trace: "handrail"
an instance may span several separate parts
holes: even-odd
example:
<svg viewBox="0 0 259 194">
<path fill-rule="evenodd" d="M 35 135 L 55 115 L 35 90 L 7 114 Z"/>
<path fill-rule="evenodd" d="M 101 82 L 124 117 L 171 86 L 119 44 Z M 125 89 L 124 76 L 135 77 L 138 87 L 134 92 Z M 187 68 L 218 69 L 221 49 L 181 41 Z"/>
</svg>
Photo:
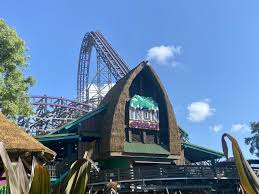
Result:
<svg viewBox="0 0 259 194">
<path fill-rule="evenodd" d="M 220 167 L 216 166 L 188 166 L 190 165 L 179 166 L 167 165 L 163 166 L 149 167 L 133 168 L 125 169 L 121 169 L 107 170 L 98 172 L 91 172 L 90 183 L 107 182 L 110 180 L 120 182 L 125 182 L 142 180 L 146 180 L 146 181 L 150 180 L 154 181 L 155 180 L 167 180 L 190 179 L 238 179 L 237 171 L 235 166 Z"/>
</svg>

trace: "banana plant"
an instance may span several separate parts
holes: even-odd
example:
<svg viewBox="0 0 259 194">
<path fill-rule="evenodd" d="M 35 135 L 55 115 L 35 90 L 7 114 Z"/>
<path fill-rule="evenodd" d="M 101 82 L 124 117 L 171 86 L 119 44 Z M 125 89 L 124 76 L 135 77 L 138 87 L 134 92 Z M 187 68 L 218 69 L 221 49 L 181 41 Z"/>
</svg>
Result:
<svg viewBox="0 0 259 194">
<path fill-rule="evenodd" d="M 250 165 L 244 157 L 243 155 L 236 139 L 230 135 L 226 133 L 225 132 L 222 136 L 222 145 L 224 154 L 227 159 L 228 159 L 228 149 L 226 141 L 225 142 L 225 137 L 226 137 L 231 141 L 232 145 L 232 149 L 234 158 L 241 184 L 242 188 L 244 189 L 246 193 L 251 194 L 258 194 L 259 192 L 259 180 Z"/>
<path fill-rule="evenodd" d="M 70 169 L 66 177 L 62 183 L 61 182 L 60 194 L 84 194 L 87 185 L 88 179 L 88 175 L 90 171 L 91 166 L 87 160 L 83 158 L 78 160 L 72 164 Z"/>
<path fill-rule="evenodd" d="M 55 189 L 51 193 L 51 188 L 50 177 L 48 171 L 45 167 L 37 163 L 37 159 L 33 157 L 31 174 L 29 179 L 21 159 L 19 158 L 18 163 L 12 163 L 4 146 L 2 142 L 0 142 L 0 155 L 2 159 L 4 166 L 5 170 L 5 174 L 10 194 L 52 194 L 84 194 L 86 191 L 87 184 L 89 177 L 90 170 L 93 165 L 98 172 L 99 170 L 95 164 L 90 158 L 92 156 L 94 141 L 91 145 L 90 150 L 86 151 L 83 158 L 78 160 L 71 165 L 70 169 L 64 179 L 61 183 L 56 185 Z M 110 191 L 117 194 L 117 191 L 114 183 L 109 183 L 105 189 L 105 193 L 108 193 Z"/>
<path fill-rule="evenodd" d="M 32 171 L 33 173 L 30 186 L 29 185 L 30 191 L 29 189 L 29 194 L 51 194 L 51 183 L 49 173 L 47 169 L 43 166 L 35 163 L 33 163 L 37 165 L 34 165 L 33 168 L 34 170 Z"/>
<path fill-rule="evenodd" d="M 5 175 L 10 194 L 51 194 L 50 179 L 47 169 L 39 164 L 37 162 L 35 158 L 33 158 L 31 174 L 29 179 L 21 159 L 19 157 L 18 162 L 14 163 L 12 163 L 6 150 L 2 142 L 0 142 L 0 154 L 4 167 L 5 171 Z"/>
<path fill-rule="evenodd" d="M 88 149 L 85 153 L 82 159 L 80 159 L 76 161 L 71 165 L 70 169 L 67 174 L 63 181 L 55 186 L 54 193 L 52 194 L 84 194 L 86 191 L 86 189 L 89 177 L 91 167 L 93 166 L 98 172 L 99 170 L 95 164 L 91 159 L 92 154 L 94 145 L 95 145 L 95 142 L 92 142 L 89 147 Z"/>
</svg>

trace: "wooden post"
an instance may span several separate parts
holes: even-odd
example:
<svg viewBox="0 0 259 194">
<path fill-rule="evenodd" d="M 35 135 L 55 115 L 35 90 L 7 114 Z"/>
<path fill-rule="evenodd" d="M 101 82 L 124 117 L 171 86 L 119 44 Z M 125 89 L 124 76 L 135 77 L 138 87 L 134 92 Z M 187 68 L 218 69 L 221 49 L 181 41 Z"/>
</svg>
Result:
<svg viewBox="0 0 259 194">
<path fill-rule="evenodd" d="M 117 169 L 117 181 L 120 181 L 120 169 Z"/>
<path fill-rule="evenodd" d="M 145 142 L 146 144 L 146 131 L 144 129 L 142 133 L 143 138 L 142 140 L 144 144 Z"/>
<path fill-rule="evenodd" d="M 128 132 L 129 138 L 129 142 L 132 142 L 132 131 L 129 127 Z"/>
</svg>

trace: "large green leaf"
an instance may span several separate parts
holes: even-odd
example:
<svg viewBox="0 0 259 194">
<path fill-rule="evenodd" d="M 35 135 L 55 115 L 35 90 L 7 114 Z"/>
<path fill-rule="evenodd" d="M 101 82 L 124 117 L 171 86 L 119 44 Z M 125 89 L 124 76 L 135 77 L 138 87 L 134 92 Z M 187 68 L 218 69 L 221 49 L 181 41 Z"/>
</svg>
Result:
<svg viewBox="0 0 259 194">
<path fill-rule="evenodd" d="M 7 181 L 7 184 L 10 191 L 10 194 L 51 194 L 50 179 L 47 169 L 40 165 L 38 163 L 35 158 L 33 158 L 31 174 L 31 176 L 30 180 L 29 180 L 23 164 L 21 159 L 19 158 L 18 162 L 16 163 L 12 163 L 6 151 L 2 142 L 0 142 L 0 155 L 2 159 L 5 169 L 5 173 Z"/>
<path fill-rule="evenodd" d="M 2 159 L 2 161 L 4 165 L 5 170 L 5 174 L 8 186 L 9 186 L 10 192 L 12 194 L 22 194 L 26 192 L 22 191 L 22 188 L 19 183 L 17 174 L 16 174 L 14 165 L 18 165 L 12 163 L 2 142 L 0 142 L 0 155 Z"/>
<path fill-rule="evenodd" d="M 50 194 L 51 192 L 51 188 L 50 177 L 47 169 L 41 165 L 36 165 L 34 169 L 34 174 L 33 179 L 31 183 L 29 194 Z"/>
<path fill-rule="evenodd" d="M 83 159 L 78 160 L 74 163 L 72 165 L 70 171 L 69 171 L 67 176 L 62 184 L 61 189 L 61 194 L 84 194 L 87 185 L 88 179 L 88 175 L 90 171 L 91 167 L 91 163 L 86 159 L 83 158 Z"/>
<path fill-rule="evenodd" d="M 23 164 L 21 159 L 19 157 L 18 163 L 16 167 L 16 172 L 17 178 L 19 182 L 21 189 L 23 192 L 23 193 L 27 194 L 29 190 L 29 179 Z"/>
<path fill-rule="evenodd" d="M 53 194 L 84 194 L 87 186 L 88 178 L 89 173 L 92 166 L 96 168 L 98 172 L 98 168 L 90 158 L 93 152 L 94 144 L 95 146 L 95 140 L 88 145 L 88 146 L 87 150 L 84 155 L 83 158 L 76 161 L 72 164 L 65 178 L 62 182 L 61 184 L 56 185 L 55 189 Z"/>
<path fill-rule="evenodd" d="M 228 137 L 232 144 L 232 149 L 234 158 L 241 184 L 244 190 L 249 194 L 258 194 L 259 192 L 259 180 L 257 176 L 255 174 L 249 163 L 245 159 L 238 144 L 238 143 L 235 138 L 234 138 L 230 135 L 226 133 L 222 135 L 222 145 L 224 154 L 228 159 L 228 149 L 227 144 L 224 138 L 227 137 Z"/>
</svg>

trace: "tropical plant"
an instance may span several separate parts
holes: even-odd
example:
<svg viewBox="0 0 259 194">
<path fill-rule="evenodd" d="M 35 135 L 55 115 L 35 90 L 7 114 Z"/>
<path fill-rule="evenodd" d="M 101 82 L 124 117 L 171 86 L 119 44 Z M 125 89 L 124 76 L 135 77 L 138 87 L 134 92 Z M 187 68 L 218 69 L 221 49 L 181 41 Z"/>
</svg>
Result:
<svg viewBox="0 0 259 194">
<path fill-rule="evenodd" d="M 228 160 L 228 149 L 227 144 L 225 140 L 225 136 L 226 137 L 231 141 L 232 145 L 232 149 L 235 162 L 240 180 L 242 188 L 249 194 L 258 194 L 259 192 L 259 180 L 250 165 L 244 157 L 236 139 L 234 138 L 230 135 L 226 133 L 222 135 L 222 145 L 224 154 Z"/>
<path fill-rule="evenodd" d="M 20 157 L 17 163 L 12 163 L 6 150 L 2 142 L 0 142 L 0 154 L 5 170 L 5 175 L 7 182 L 7 188 L 9 189 L 9 193 L 12 194 L 51 194 L 50 179 L 48 172 L 48 170 L 39 164 L 38 163 L 35 158 L 33 158 L 30 178 L 30 180 Z"/>
<path fill-rule="evenodd" d="M 90 158 L 88 154 L 90 152 L 85 152 L 84 156 L 83 158 L 78 160 L 72 164 L 68 173 L 67 174 L 67 175 L 61 183 L 60 185 L 56 185 L 55 192 L 55 194 L 84 194 L 86 191 L 87 184 L 91 167 L 92 165 L 96 167 L 97 171 L 98 169 L 94 163 Z"/>
<path fill-rule="evenodd" d="M 50 176 L 49 175 L 48 170 L 37 162 L 36 158 L 33 158 L 30 178 L 28 178 L 28 175 L 20 158 L 17 163 L 12 163 L 4 146 L 2 142 L 0 142 L 0 155 L 4 164 L 6 180 L 7 180 L 7 186 L 10 194 L 73 194 L 85 194 L 89 177 L 90 170 L 92 166 L 98 171 L 100 171 L 95 164 L 90 158 L 92 154 L 92 150 L 94 143 L 91 144 L 91 149 L 85 152 L 83 158 L 76 161 L 71 165 L 70 169 L 64 177 L 60 183 L 56 184 L 54 190 L 51 192 Z M 101 192 L 105 194 L 117 194 L 117 182 L 109 182 Z"/>
<path fill-rule="evenodd" d="M 259 122 L 253 122 L 250 124 L 251 132 L 252 136 L 250 137 L 245 138 L 245 143 L 248 145 L 250 145 L 250 150 L 249 148 L 250 153 L 255 154 L 258 158 L 259 156 Z"/>
<path fill-rule="evenodd" d="M 95 143 L 95 141 L 94 141 L 90 143 L 86 149 L 87 150 L 84 154 L 83 158 L 76 161 L 71 165 L 70 169 L 67 173 L 63 180 L 59 183 L 55 185 L 54 192 L 53 194 L 84 194 L 86 191 L 90 170 L 92 166 L 98 171 L 100 171 L 99 170 L 95 164 L 91 159 Z"/>
</svg>

